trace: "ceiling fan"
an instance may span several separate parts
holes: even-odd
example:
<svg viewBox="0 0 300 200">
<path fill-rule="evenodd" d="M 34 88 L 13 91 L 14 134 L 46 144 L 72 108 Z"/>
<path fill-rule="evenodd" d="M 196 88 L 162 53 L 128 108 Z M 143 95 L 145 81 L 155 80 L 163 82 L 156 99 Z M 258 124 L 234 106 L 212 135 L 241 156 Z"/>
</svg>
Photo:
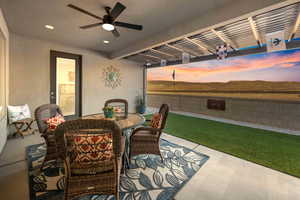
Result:
<svg viewBox="0 0 300 200">
<path fill-rule="evenodd" d="M 133 24 L 117 21 L 115 21 L 118 17 L 126 8 L 122 3 L 117 2 L 113 9 L 109 8 L 111 7 L 106 7 L 104 8 L 107 14 L 102 17 L 100 17 L 83 9 L 72 4 L 68 4 L 68 8 L 69 7 L 78 11 L 85 14 L 95 18 L 99 20 L 101 20 L 101 22 L 96 23 L 83 26 L 79 27 L 82 29 L 86 29 L 96 27 L 101 25 L 103 29 L 107 31 L 111 31 L 112 33 L 115 37 L 119 37 L 121 35 L 120 34 L 116 28 L 116 26 L 131 29 L 142 31 L 143 27 L 144 26 L 140 25 Z"/>
</svg>

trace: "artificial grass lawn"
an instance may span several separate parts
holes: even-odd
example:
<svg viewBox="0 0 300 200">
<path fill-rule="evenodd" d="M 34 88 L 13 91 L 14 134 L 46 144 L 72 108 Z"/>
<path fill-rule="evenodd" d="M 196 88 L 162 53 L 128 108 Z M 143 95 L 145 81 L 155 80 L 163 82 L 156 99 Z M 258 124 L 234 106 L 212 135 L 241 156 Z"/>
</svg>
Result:
<svg viewBox="0 0 300 200">
<path fill-rule="evenodd" d="M 300 136 L 289 135 L 275 132 L 252 128 L 228 124 L 209 120 L 169 113 L 166 127 L 164 132 L 208 147 L 220 151 L 224 152 L 249 161 L 295 176 L 300 178 Z"/>
</svg>

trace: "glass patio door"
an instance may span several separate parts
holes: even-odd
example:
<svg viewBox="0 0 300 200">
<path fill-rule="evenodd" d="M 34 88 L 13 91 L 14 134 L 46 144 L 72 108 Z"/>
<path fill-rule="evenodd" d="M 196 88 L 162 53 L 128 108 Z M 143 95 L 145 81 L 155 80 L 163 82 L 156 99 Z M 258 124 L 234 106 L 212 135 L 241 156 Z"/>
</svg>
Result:
<svg viewBox="0 0 300 200">
<path fill-rule="evenodd" d="M 50 67 L 51 67 L 50 71 L 51 75 L 50 82 L 51 80 L 50 102 L 59 105 L 64 115 L 68 119 L 75 119 L 81 116 L 81 57 L 82 56 L 63 52 L 51 51 Z"/>
</svg>

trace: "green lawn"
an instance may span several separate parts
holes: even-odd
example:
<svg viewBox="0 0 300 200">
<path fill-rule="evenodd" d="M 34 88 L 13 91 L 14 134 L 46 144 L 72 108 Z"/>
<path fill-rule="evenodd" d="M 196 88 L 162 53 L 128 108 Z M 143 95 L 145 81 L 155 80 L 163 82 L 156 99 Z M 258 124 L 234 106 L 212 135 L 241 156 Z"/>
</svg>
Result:
<svg viewBox="0 0 300 200">
<path fill-rule="evenodd" d="M 220 151 L 230 154 L 243 159 L 295 176 L 300 178 L 300 136 L 287 135 L 275 132 L 251 128 L 212 121 L 170 113 L 168 118 L 167 125 L 164 132 L 208 147 Z"/>
</svg>

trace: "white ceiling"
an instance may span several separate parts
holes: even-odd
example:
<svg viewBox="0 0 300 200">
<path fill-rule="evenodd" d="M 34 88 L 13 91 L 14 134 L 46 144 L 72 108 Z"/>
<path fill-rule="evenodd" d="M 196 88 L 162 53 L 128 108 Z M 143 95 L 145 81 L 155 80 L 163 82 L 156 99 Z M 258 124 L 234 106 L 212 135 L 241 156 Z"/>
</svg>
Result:
<svg viewBox="0 0 300 200">
<path fill-rule="evenodd" d="M 115 0 L 0 0 L 0 5 L 6 18 L 10 30 L 20 34 L 70 45 L 108 53 L 116 52 L 129 47 L 127 46 L 134 45 L 138 41 L 149 38 L 155 35 L 169 29 L 173 26 L 190 22 L 194 18 L 217 7 L 222 7 L 224 4 L 236 1 L 237 0 L 118 0 L 128 8 L 119 16 L 118 20 L 126 22 L 140 24 L 144 26 L 144 30 L 141 32 L 122 28 L 118 28 L 121 35 L 119 38 L 114 38 L 111 33 L 105 31 L 100 28 L 94 28 L 87 30 L 80 30 L 79 26 L 97 22 L 98 20 L 67 7 L 66 5 L 71 3 L 102 17 L 105 13 L 102 7 L 107 6 L 113 7 L 117 1 Z M 43 27 L 47 24 L 53 25 L 55 29 L 51 31 Z M 103 40 L 109 40 L 111 44 L 107 45 L 103 44 Z"/>
</svg>

